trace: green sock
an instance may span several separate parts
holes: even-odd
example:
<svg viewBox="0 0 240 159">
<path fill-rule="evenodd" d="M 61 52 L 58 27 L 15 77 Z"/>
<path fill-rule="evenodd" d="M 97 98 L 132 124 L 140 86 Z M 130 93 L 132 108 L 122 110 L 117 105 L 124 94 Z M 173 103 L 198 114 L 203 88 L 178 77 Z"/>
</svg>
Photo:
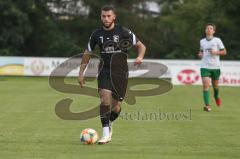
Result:
<svg viewBox="0 0 240 159">
<path fill-rule="evenodd" d="M 209 91 L 203 91 L 203 96 L 205 105 L 208 106 L 209 106 Z"/>
<path fill-rule="evenodd" d="M 219 98 L 219 89 L 218 88 L 214 88 L 214 98 L 217 99 Z"/>
</svg>

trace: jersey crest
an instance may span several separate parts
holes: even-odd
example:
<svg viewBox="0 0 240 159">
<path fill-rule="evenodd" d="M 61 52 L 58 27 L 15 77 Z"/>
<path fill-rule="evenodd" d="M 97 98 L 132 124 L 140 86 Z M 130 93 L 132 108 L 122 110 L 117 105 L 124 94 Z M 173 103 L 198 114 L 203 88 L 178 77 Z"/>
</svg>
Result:
<svg viewBox="0 0 240 159">
<path fill-rule="evenodd" d="M 113 35 L 113 41 L 116 43 L 120 42 L 119 41 L 119 35 Z"/>
</svg>

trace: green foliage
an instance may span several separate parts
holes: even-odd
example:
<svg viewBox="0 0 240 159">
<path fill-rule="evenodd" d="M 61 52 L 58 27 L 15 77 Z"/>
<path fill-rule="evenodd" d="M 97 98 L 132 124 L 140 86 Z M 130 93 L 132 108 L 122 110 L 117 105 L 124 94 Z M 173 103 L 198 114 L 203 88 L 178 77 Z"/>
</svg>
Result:
<svg viewBox="0 0 240 159">
<path fill-rule="evenodd" d="M 165 58 L 172 59 L 176 58 L 189 59 L 195 59 L 199 48 L 199 40 L 204 37 L 204 28 L 206 23 L 211 22 L 215 23 L 217 27 L 216 35 L 222 39 L 228 51 L 228 55 L 224 59 L 240 59 L 240 54 L 238 54 L 240 37 L 240 32 L 238 28 L 240 24 L 240 2 L 233 0 L 154 0 L 161 7 L 161 12 L 152 17 L 152 13 L 148 11 L 145 0 L 130 0 L 127 2 L 120 0 L 103 0 L 99 1 L 93 0 L 74 0 L 70 1 L 58 0 L 27 0 L 23 1 L 19 0 L 0 0 L 0 17 L 1 21 L 0 28 L 0 55 L 40 56 L 62 56 L 67 57 L 83 51 L 86 46 L 89 37 L 95 28 L 101 25 L 99 13 L 102 5 L 109 4 L 114 4 L 117 8 L 117 23 L 127 27 L 133 31 L 137 36 L 147 47 L 147 52 L 146 57 L 151 58 Z M 87 11 L 87 14 L 59 13 L 51 12 L 48 6 L 49 2 L 54 3 L 59 7 L 65 8 L 69 2 L 73 4 L 68 6 L 70 11 L 82 8 Z M 130 50 L 129 57 L 137 57 L 134 52 Z M 76 6 L 79 1 L 81 5 Z M 142 9 L 137 7 L 142 5 Z M 61 18 L 65 16 L 65 19 Z"/>
<path fill-rule="evenodd" d="M 0 1 L 0 11 L 1 9 L 0 15 L 1 19 L 0 32 L 0 53 L 4 55 L 10 55 L 13 53 L 19 53 L 19 49 L 25 42 L 25 37 L 29 36 L 32 30 L 32 29 L 27 16 L 26 13 L 22 12 L 11 0 L 7 0 L 3 1 Z"/>
<path fill-rule="evenodd" d="M 170 45 L 171 50 L 162 50 L 165 58 L 180 58 L 189 59 L 196 58 L 196 54 L 199 48 L 199 40 L 204 37 L 204 28 L 207 22 L 214 22 L 217 26 L 217 30 L 215 36 L 220 37 L 223 41 L 229 53 L 225 58 L 228 59 L 239 59 L 240 57 L 237 53 L 240 48 L 238 44 L 240 33 L 237 26 L 240 22 L 239 13 L 240 13 L 238 9 L 236 9 L 240 7 L 240 3 L 236 1 L 210 0 L 185 0 L 183 4 L 173 7 L 172 12 L 166 12 L 166 10 L 164 15 L 159 17 L 159 23 L 171 25 L 173 29 L 168 35 L 173 37 L 170 39 L 176 39 L 173 41 L 168 41 L 162 45 Z"/>
</svg>

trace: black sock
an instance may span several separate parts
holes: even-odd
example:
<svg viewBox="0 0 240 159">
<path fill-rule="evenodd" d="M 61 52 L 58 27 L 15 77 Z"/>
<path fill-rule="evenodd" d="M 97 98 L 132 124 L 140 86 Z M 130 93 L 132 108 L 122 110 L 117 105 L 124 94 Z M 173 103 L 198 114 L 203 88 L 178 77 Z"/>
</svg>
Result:
<svg viewBox="0 0 240 159">
<path fill-rule="evenodd" d="M 110 105 L 100 105 L 100 115 L 102 126 L 103 127 L 108 127 L 109 126 L 110 112 Z"/>
<path fill-rule="evenodd" d="M 121 111 L 121 108 L 120 111 L 116 113 L 117 112 L 111 111 L 110 117 L 110 120 L 111 122 L 117 119 Z"/>
</svg>

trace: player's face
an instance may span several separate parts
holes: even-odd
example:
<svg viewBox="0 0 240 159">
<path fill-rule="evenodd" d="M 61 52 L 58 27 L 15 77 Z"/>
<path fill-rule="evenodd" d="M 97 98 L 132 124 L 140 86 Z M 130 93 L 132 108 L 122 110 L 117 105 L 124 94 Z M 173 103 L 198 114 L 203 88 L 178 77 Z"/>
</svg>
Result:
<svg viewBox="0 0 240 159">
<path fill-rule="evenodd" d="M 205 30 L 206 35 L 209 36 L 213 36 L 213 35 L 215 32 L 214 27 L 210 25 L 208 25 Z"/>
<path fill-rule="evenodd" d="M 110 11 L 101 11 L 101 20 L 105 28 L 110 28 L 114 22 L 116 18 L 116 16 L 112 10 L 108 10 Z"/>
</svg>

